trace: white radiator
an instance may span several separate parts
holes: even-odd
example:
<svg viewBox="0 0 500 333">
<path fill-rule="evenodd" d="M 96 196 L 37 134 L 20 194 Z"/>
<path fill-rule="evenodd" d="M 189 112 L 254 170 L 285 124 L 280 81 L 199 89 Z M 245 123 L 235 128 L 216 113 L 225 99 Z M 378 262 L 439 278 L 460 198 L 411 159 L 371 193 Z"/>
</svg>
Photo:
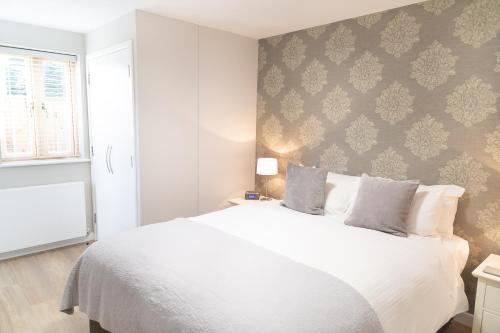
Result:
<svg viewBox="0 0 500 333">
<path fill-rule="evenodd" d="M 87 232 L 85 195 L 83 182 L 73 182 L 38 186 L 4 189 L 0 190 L 0 253 L 8 252 L 45 244 L 86 236 Z"/>
</svg>

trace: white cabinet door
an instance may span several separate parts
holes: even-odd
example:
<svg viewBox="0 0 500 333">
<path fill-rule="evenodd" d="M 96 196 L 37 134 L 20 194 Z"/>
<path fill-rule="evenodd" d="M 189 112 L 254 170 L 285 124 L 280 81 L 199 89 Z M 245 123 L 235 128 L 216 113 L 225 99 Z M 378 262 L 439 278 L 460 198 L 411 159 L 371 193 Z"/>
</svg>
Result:
<svg viewBox="0 0 500 333">
<path fill-rule="evenodd" d="M 500 316 L 494 314 L 487 311 L 484 311 L 483 313 L 481 329 L 480 333 L 496 333 L 500 332 Z"/>
<path fill-rule="evenodd" d="M 132 44 L 128 42 L 87 57 L 88 85 L 88 101 L 93 151 L 92 160 L 92 175 L 94 187 L 95 204 L 97 223 L 97 236 L 99 240 L 117 233 L 137 226 L 137 202 L 135 156 L 135 133 L 132 67 Z"/>
</svg>

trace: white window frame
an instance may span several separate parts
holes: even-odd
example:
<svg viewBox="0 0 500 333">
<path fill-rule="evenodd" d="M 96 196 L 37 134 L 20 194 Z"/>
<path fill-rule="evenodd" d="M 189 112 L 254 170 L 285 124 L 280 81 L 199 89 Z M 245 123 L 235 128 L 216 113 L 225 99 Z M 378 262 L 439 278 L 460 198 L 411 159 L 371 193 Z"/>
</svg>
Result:
<svg viewBox="0 0 500 333">
<path fill-rule="evenodd" d="M 37 57 L 50 60 L 63 61 L 71 60 L 75 64 L 74 69 L 73 88 L 75 91 L 73 96 L 74 104 L 73 117 L 76 124 L 74 131 L 74 142 L 78 149 L 78 155 L 71 154 L 70 156 L 60 156 L 34 157 L 26 158 L 22 156 L 16 159 L 3 159 L 0 150 L 0 168 L 6 168 L 21 166 L 42 165 L 49 164 L 60 164 L 90 162 L 90 158 L 86 157 L 88 153 L 84 144 L 84 122 L 82 102 L 83 93 L 82 88 L 81 65 L 78 55 L 42 50 L 37 50 L 15 46 L 5 45 L 0 45 L 0 52 L 15 55 L 33 57 Z M 34 133 L 35 136 L 39 134 Z"/>
</svg>

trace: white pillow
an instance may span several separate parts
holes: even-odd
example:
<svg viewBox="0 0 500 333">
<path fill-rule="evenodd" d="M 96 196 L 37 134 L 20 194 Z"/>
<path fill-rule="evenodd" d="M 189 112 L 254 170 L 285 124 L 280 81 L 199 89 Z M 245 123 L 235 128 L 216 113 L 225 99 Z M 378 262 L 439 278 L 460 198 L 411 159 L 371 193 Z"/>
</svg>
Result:
<svg viewBox="0 0 500 333">
<path fill-rule="evenodd" d="M 444 210 L 443 204 L 444 200 L 443 198 L 445 190 L 441 188 L 435 188 L 427 186 L 419 185 L 412 202 L 407 220 L 407 229 L 409 233 L 411 233 L 423 236 L 434 236 L 439 235 L 437 230 Z"/>
<path fill-rule="evenodd" d="M 329 172 L 327 178 L 325 192 L 326 197 L 324 211 L 325 209 L 325 214 L 345 214 L 348 210 L 352 203 L 357 191 L 361 177 L 345 175 Z"/>
<path fill-rule="evenodd" d="M 412 204 L 408 218 L 408 231 L 412 233 L 424 236 L 432 236 L 439 235 L 448 238 L 453 236 L 453 226 L 459 198 L 463 195 L 465 189 L 455 185 L 432 185 L 434 186 L 419 185 Z"/>
<path fill-rule="evenodd" d="M 444 205 L 443 211 L 437 231 L 442 236 L 450 239 L 453 235 L 453 226 L 457 210 L 458 203 L 459 199 L 465 193 L 465 188 L 459 186 L 453 185 L 435 185 L 445 188 L 445 192 L 443 197 Z"/>
</svg>

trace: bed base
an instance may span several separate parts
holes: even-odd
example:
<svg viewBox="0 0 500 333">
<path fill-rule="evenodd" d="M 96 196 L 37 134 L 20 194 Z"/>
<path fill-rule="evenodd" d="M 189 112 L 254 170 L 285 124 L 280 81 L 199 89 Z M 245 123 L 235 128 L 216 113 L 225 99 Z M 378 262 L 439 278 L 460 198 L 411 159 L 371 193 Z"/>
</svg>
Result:
<svg viewBox="0 0 500 333">
<path fill-rule="evenodd" d="M 97 321 L 89 320 L 89 333 L 110 333 L 110 332 L 102 328 L 98 322 Z"/>
<path fill-rule="evenodd" d="M 112 333 L 102 328 L 98 322 L 90 320 L 89 323 L 89 333 Z M 450 326 L 451 320 L 443 326 L 437 333 L 445 333 L 449 326 Z"/>
</svg>

